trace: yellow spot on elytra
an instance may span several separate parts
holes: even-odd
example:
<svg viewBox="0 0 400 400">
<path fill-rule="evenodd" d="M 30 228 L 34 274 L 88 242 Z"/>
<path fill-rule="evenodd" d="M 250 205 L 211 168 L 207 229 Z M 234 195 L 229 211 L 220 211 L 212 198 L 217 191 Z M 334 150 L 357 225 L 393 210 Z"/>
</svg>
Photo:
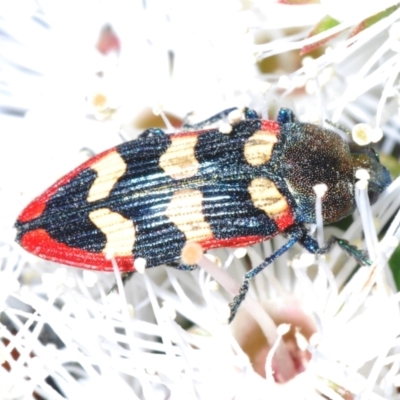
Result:
<svg viewBox="0 0 400 400">
<path fill-rule="evenodd" d="M 266 163 L 270 160 L 272 153 L 274 144 L 277 142 L 277 137 L 274 133 L 267 131 L 259 130 L 254 133 L 246 142 L 244 146 L 244 155 L 246 160 L 250 165 L 254 166 L 258 166 Z"/>
<path fill-rule="evenodd" d="M 171 144 L 164 154 L 160 158 L 159 165 L 165 172 L 168 175 L 174 179 L 182 179 L 194 176 L 198 172 L 199 164 L 195 156 L 195 147 L 197 143 L 197 136 L 186 136 L 180 137 L 177 134 L 177 137 L 171 137 Z"/>
<path fill-rule="evenodd" d="M 266 178 L 257 178 L 252 180 L 248 189 L 253 203 L 255 207 L 262 210 L 271 218 L 275 217 L 287 209 L 288 205 L 286 200 L 283 195 L 279 192 L 274 183 L 270 180 Z"/>
<path fill-rule="evenodd" d="M 129 219 L 124 218 L 121 214 L 114 212 L 107 208 L 100 208 L 89 213 L 89 218 L 98 229 L 106 235 L 106 245 L 102 252 L 105 254 L 111 254 L 114 256 L 128 256 L 132 255 L 132 252 L 135 241 L 135 228 L 133 222 Z"/>
<path fill-rule="evenodd" d="M 115 151 L 108 154 L 92 165 L 91 168 L 97 172 L 97 177 L 91 186 L 88 195 L 87 201 L 91 202 L 106 198 L 119 178 L 125 173 L 127 167 L 126 164 L 120 155 Z"/>
<path fill-rule="evenodd" d="M 213 237 L 212 230 L 209 224 L 205 220 L 202 210 L 202 204 L 203 196 L 200 190 L 187 189 L 175 192 L 166 210 L 165 214 L 178 228 L 186 237 L 187 242 L 199 242 Z"/>
</svg>

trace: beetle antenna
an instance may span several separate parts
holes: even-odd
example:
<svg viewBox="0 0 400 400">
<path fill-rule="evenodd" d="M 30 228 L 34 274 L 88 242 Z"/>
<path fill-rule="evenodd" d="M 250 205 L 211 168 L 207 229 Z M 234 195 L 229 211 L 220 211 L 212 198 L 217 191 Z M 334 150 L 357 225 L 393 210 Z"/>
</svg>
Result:
<svg viewBox="0 0 400 400">
<path fill-rule="evenodd" d="M 351 136 L 351 132 L 346 128 L 342 125 L 332 121 L 328 119 L 325 119 L 325 122 L 330 125 L 345 133 L 349 136 Z"/>
</svg>

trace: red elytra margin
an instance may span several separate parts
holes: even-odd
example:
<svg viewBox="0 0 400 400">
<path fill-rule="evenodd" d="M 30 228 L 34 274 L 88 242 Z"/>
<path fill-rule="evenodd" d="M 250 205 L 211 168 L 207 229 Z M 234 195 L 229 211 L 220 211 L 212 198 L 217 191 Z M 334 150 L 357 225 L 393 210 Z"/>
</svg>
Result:
<svg viewBox="0 0 400 400">
<path fill-rule="evenodd" d="M 51 238 L 49 234 L 43 229 L 36 229 L 25 233 L 21 240 L 21 245 L 28 251 L 41 257 L 51 261 L 60 262 L 81 268 L 106 271 L 113 271 L 112 261 L 107 258 L 103 252 L 95 253 L 77 248 L 71 249 L 70 247 Z M 133 256 L 116 256 L 114 258 L 121 272 L 135 271 Z"/>
</svg>

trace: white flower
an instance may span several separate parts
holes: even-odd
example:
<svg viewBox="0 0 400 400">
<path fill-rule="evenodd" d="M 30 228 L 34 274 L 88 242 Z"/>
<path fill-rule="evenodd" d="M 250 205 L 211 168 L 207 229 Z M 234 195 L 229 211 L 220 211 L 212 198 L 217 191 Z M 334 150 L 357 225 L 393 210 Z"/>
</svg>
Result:
<svg viewBox="0 0 400 400">
<path fill-rule="evenodd" d="M 243 251 L 213 250 L 200 262 L 203 268 L 187 273 L 164 267 L 145 269 L 145 260 L 137 260 L 142 271 L 123 286 L 119 275 L 63 268 L 25 253 L 13 241 L 12 223 L 24 205 L 59 177 L 87 158 L 154 125 L 151 109 L 162 103 L 161 116 L 168 116 L 176 128 L 188 112 L 196 111 L 198 121 L 232 105 L 254 107 L 266 118 L 275 118 L 278 107 L 291 106 L 302 121 L 323 123 L 326 118 L 351 126 L 362 121 L 385 135 L 380 146 L 389 154 L 399 145 L 397 30 L 399 10 L 352 38 L 337 41 L 321 56 L 300 62 L 299 50 L 361 21 L 367 12 L 341 17 L 341 23 L 331 31 L 307 39 L 309 25 L 315 25 L 326 12 L 324 5 L 290 6 L 270 1 L 192 1 L 52 2 L 26 0 L 23 6 L 1 5 L 2 46 L 0 51 L 2 130 L 0 150 L 0 355 L 0 398 L 31 397 L 81 399 L 87 398 L 206 399 L 356 399 L 396 399 L 400 372 L 398 367 L 399 297 L 387 261 L 400 240 L 400 180 L 395 180 L 370 210 L 364 189 L 357 188 L 359 211 L 348 229 L 326 228 L 325 237 L 335 234 L 361 246 L 364 236 L 373 266 L 360 268 L 336 246 L 324 258 L 300 254 L 300 246 L 279 258 L 252 282 L 249 295 L 232 324 L 228 326 L 229 304 L 248 267 L 254 267 L 287 241 L 281 236 Z M 121 290 L 108 293 L 116 278 Z M 376 234 L 385 228 L 385 234 L 379 242 Z M 296 27 L 289 35 L 283 28 Z M 207 261 L 214 258 L 219 267 Z"/>
</svg>

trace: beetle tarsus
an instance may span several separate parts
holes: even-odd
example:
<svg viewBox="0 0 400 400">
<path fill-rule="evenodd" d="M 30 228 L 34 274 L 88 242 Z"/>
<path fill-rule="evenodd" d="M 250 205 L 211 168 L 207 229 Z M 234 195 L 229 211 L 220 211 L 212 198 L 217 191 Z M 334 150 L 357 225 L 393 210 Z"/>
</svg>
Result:
<svg viewBox="0 0 400 400">
<path fill-rule="evenodd" d="M 231 312 L 229 319 L 229 323 L 231 323 L 235 316 L 238 308 L 243 301 L 244 300 L 249 288 L 249 279 L 245 278 L 240 288 L 239 293 L 237 296 L 235 296 L 233 300 L 229 305 Z"/>
<path fill-rule="evenodd" d="M 275 252 L 269 257 L 264 260 L 260 265 L 246 273 L 245 278 L 239 290 L 239 294 L 235 297 L 230 305 L 231 313 L 229 319 L 229 323 L 233 320 L 240 305 L 244 300 L 248 290 L 249 286 L 249 281 L 251 280 L 274 261 L 293 246 L 297 242 L 300 240 L 303 234 L 303 230 L 299 229 L 295 229 L 287 235 L 291 235 L 291 238 L 287 243 Z"/>
<path fill-rule="evenodd" d="M 333 236 L 329 239 L 333 243 L 337 243 L 340 247 L 343 250 L 350 256 L 354 258 L 357 262 L 364 266 L 371 266 L 373 262 L 369 259 L 367 251 L 361 250 L 355 246 L 350 244 L 347 240 Z"/>
</svg>

